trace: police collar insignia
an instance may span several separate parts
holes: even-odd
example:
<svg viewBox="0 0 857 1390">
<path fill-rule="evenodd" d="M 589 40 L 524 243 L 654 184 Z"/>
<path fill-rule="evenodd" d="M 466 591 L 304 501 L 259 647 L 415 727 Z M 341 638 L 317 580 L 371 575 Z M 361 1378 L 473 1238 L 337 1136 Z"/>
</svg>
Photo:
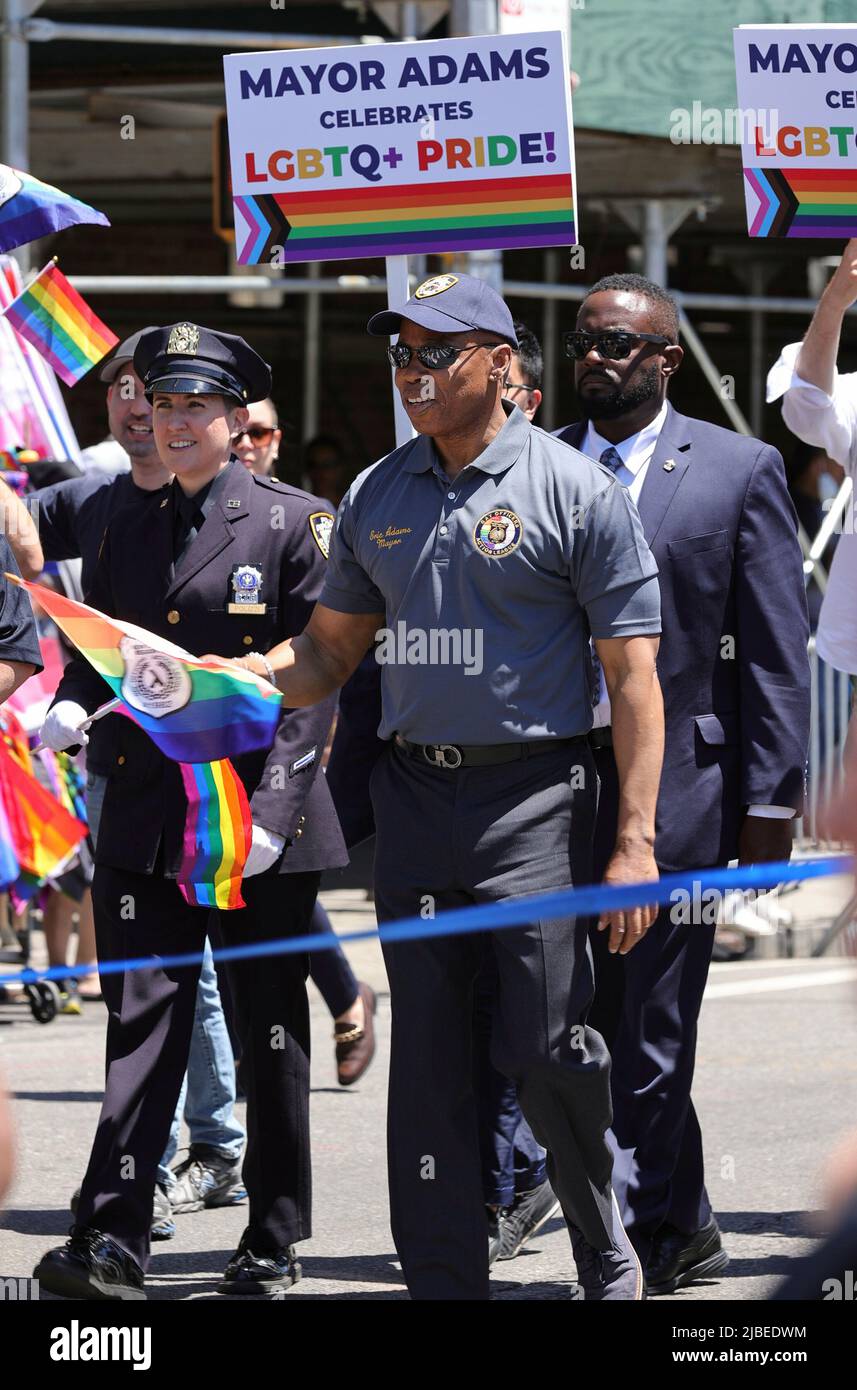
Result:
<svg viewBox="0 0 857 1390">
<path fill-rule="evenodd" d="M 325 559 L 329 558 L 330 541 L 334 524 L 334 517 L 326 512 L 313 512 L 309 518 L 309 524 L 312 536 Z"/>
<path fill-rule="evenodd" d="M 173 326 L 167 344 L 166 353 L 184 356 L 191 356 L 197 352 L 199 347 L 200 330 L 196 325 L 186 322 Z"/>
<path fill-rule="evenodd" d="M 429 278 L 420 284 L 414 292 L 414 298 L 421 299 L 431 297 L 451 288 L 459 282 L 459 277 L 452 274 L 444 274 Z"/>
<path fill-rule="evenodd" d="M 521 519 L 512 511 L 505 509 L 496 509 L 482 516 L 476 523 L 473 534 L 474 541 L 478 550 L 485 555 L 496 558 L 508 555 L 518 547 L 524 534 Z"/>
<path fill-rule="evenodd" d="M 262 584 L 262 574 L 260 568 L 248 565 L 234 565 L 231 580 L 233 592 L 233 601 L 228 604 L 228 613 L 251 614 L 265 614 L 266 605 L 260 602 L 260 592 Z"/>
<path fill-rule="evenodd" d="M 122 698 L 129 706 L 155 718 L 161 718 L 182 708 L 189 702 L 192 694 L 192 682 L 186 667 L 178 660 L 155 650 L 135 639 L 123 635 L 118 648 L 126 666 L 121 687 Z"/>
</svg>

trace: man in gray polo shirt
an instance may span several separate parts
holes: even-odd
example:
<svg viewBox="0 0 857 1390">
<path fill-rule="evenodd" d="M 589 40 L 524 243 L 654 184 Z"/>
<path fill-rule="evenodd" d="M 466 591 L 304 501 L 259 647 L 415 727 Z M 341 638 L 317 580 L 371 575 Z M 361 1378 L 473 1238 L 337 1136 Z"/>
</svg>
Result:
<svg viewBox="0 0 857 1390">
<path fill-rule="evenodd" d="M 303 635 L 243 664 L 276 677 L 290 707 L 313 703 L 345 681 L 375 638 L 383 665 L 381 737 L 391 742 L 373 772 L 371 787 L 377 827 L 376 904 L 380 927 L 399 918 L 588 882 L 597 783 L 585 734 L 592 724 L 591 633 L 613 701 L 623 799 L 616 848 L 605 878 L 614 883 L 654 880 L 654 812 L 662 755 L 663 717 L 655 664 L 660 620 L 656 569 L 628 495 L 607 470 L 540 431 L 501 396 L 516 339 L 509 308 L 485 282 L 443 274 L 422 283 L 404 306 L 373 316 L 369 333 L 400 336 L 389 352 L 401 398 L 419 436 L 358 476 L 339 509 L 325 587 Z M 594 989 L 585 922 L 568 917 L 495 932 L 384 945 L 394 1010 L 388 1127 L 392 1227 L 406 1281 L 414 1299 L 479 1299 L 488 1297 L 488 1262 L 470 1062 L 472 982 L 485 949 L 495 954 L 499 982 L 493 1053 L 496 1066 L 517 1082 L 522 1109 L 549 1155 L 548 1172 L 569 1224 L 578 1276 L 577 1297 L 638 1300 L 644 1293 L 642 1272 L 612 1197 L 610 1153 L 603 1136 L 610 1119 L 608 1055 L 602 1039 L 584 1023 Z M 654 909 L 642 906 L 606 917 L 612 949 L 627 953 L 653 921 Z"/>
</svg>

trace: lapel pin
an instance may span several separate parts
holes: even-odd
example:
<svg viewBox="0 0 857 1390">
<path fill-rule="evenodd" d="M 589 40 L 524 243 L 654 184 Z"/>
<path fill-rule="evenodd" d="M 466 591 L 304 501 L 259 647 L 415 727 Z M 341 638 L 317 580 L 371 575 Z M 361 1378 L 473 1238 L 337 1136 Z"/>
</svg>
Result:
<svg viewBox="0 0 857 1390">
<path fill-rule="evenodd" d="M 240 508 L 241 504 L 240 499 L 227 499 L 226 505 L 228 509 L 235 509 Z"/>
<path fill-rule="evenodd" d="M 669 458 L 663 465 L 663 470 L 669 472 L 673 471 L 676 466 L 675 461 Z"/>
<path fill-rule="evenodd" d="M 162 509 L 168 505 L 169 498 L 164 498 L 160 504 L 160 508 Z"/>
</svg>

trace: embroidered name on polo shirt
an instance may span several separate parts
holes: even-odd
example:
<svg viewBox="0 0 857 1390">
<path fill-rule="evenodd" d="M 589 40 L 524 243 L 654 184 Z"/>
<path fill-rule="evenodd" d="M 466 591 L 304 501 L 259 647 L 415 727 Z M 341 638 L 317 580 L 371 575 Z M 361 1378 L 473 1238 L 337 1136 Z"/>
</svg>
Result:
<svg viewBox="0 0 857 1390">
<path fill-rule="evenodd" d="M 370 539 L 374 541 L 379 549 L 388 549 L 400 544 L 404 536 L 412 533 L 412 528 L 406 527 L 397 527 L 389 525 L 384 532 L 374 529 L 370 531 Z"/>
</svg>

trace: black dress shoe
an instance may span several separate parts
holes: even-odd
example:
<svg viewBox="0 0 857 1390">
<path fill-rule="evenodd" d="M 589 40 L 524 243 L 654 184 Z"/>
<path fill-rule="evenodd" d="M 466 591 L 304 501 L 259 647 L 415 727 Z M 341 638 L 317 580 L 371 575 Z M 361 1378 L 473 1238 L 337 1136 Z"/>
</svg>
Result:
<svg viewBox="0 0 857 1390">
<path fill-rule="evenodd" d="M 668 1226 L 661 1227 L 654 1238 L 652 1251 L 646 1270 L 647 1289 L 652 1294 L 666 1294 L 698 1280 L 712 1278 L 727 1266 L 729 1257 L 722 1248 L 720 1232 L 714 1217 L 695 1234 L 689 1235 Z"/>
<path fill-rule="evenodd" d="M 50 1292 L 66 1298 L 96 1300 L 146 1300 L 143 1271 L 134 1259 L 106 1234 L 92 1228 L 71 1226 L 69 1239 L 64 1247 L 51 1250 L 44 1256 L 34 1270 L 34 1277 L 39 1280 L 40 1286 Z"/>
<path fill-rule="evenodd" d="M 246 1295 L 271 1293 L 279 1290 L 285 1291 L 301 1278 L 301 1265 L 296 1259 L 294 1246 L 285 1247 L 272 1254 L 255 1255 L 248 1247 L 246 1232 L 235 1253 L 227 1265 L 222 1282 L 217 1286 L 218 1292 L 231 1295 Z"/>
</svg>

